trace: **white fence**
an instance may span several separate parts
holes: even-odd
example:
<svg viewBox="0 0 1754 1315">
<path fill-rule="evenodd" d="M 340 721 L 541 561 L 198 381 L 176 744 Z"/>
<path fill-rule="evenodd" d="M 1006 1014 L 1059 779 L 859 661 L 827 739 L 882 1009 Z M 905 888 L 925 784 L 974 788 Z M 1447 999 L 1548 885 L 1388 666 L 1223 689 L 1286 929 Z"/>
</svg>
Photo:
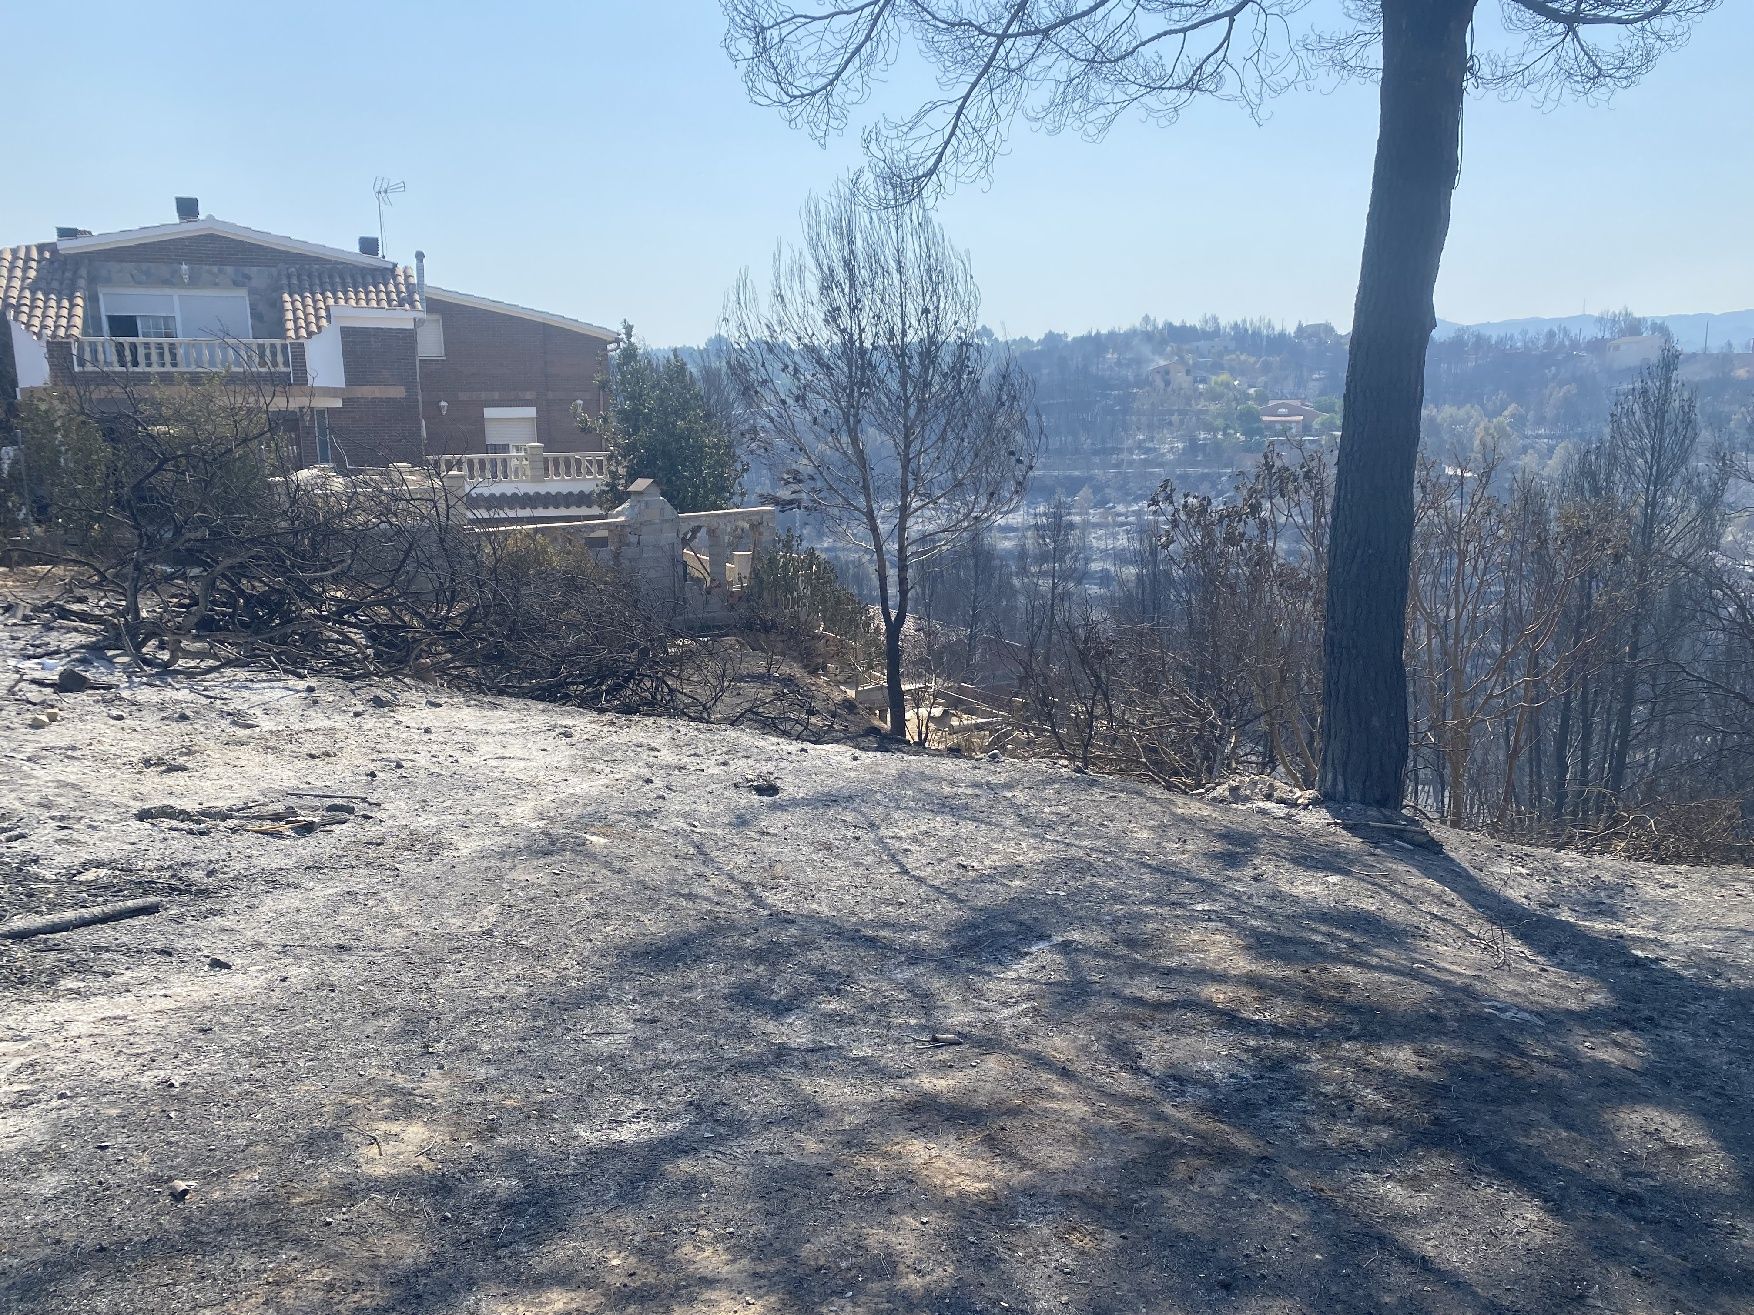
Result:
<svg viewBox="0 0 1754 1315">
<path fill-rule="evenodd" d="M 99 371 L 185 371 L 208 372 L 235 370 L 291 374 L 293 363 L 291 342 L 273 339 L 213 339 L 94 337 L 77 339 L 73 345 L 73 365 L 76 370 Z"/>
<path fill-rule="evenodd" d="M 541 483 L 553 481 L 601 481 L 607 477 L 607 455 L 600 453 L 548 452 L 540 445 L 532 445 L 507 453 L 455 454 L 430 457 L 429 462 L 438 476 L 461 476 L 466 484 L 505 483 Z"/>
</svg>

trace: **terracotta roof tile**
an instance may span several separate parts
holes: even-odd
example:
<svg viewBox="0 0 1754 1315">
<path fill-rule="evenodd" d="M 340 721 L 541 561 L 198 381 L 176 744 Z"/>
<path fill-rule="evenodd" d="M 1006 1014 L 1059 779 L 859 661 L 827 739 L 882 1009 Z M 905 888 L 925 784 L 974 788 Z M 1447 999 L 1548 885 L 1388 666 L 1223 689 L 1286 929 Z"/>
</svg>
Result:
<svg viewBox="0 0 1754 1315">
<path fill-rule="evenodd" d="M 283 268 L 282 306 L 287 338 L 299 341 L 315 335 L 327 324 L 331 305 L 375 309 L 420 309 L 412 271 L 403 266 L 380 270 L 342 266 L 296 265 Z"/>
<path fill-rule="evenodd" d="M 87 288 L 86 259 L 61 253 L 54 244 L 0 248 L 0 315 L 21 322 L 33 336 L 43 340 L 79 337 L 83 330 Z M 402 266 L 379 269 L 332 265 L 296 264 L 281 267 L 283 329 L 288 340 L 307 340 L 327 326 L 331 305 L 381 309 L 419 309 L 419 298 L 412 271 Z"/>
<path fill-rule="evenodd" d="M 57 258 L 56 248 L 51 244 L 0 248 L 0 313 L 23 324 L 32 335 L 41 338 L 77 337 L 82 330 L 86 287 L 83 262 Z"/>
</svg>

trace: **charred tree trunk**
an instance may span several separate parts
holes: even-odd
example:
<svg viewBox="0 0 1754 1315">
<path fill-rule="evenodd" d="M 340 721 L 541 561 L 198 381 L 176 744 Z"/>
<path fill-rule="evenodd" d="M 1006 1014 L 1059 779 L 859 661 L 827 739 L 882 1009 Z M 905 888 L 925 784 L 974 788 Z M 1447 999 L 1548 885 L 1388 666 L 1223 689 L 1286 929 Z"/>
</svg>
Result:
<svg viewBox="0 0 1754 1315">
<path fill-rule="evenodd" d="M 1562 699 L 1558 725 L 1555 737 L 1553 770 L 1554 786 L 1552 807 L 1550 817 L 1558 835 L 1567 818 L 1568 802 L 1570 727 L 1573 709 L 1573 690 L 1568 680 Z"/>
<path fill-rule="evenodd" d="M 1344 391 L 1344 430 L 1338 461 L 1327 588 L 1321 793 L 1332 801 L 1396 808 L 1402 804 L 1408 751 L 1408 711 L 1403 646 L 1425 358 L 1435 323 L 1433 292 L 1450 220 L 1451 195 L 1457 179 L 1468 28 L 1475 0 L 1384 0 L 1380 126 Z"/>
<path fill-rule="evenodd" d="M 1593 745 L 1595 714 L 1593 677 L 1587 675 L 1581 685 L 1578 702 L 1579 736 L 1575 777 L 1577 788 L 1573 793 L 1571 806 L 1574 818 L 1580 821 L 1587 815 L 1594 801 L 1592 769 Z"/>
<path fill-rule="evenodd" d="M 1629 752 L 1633 735 L 1633 724 L 1641 662 L 1643 655 L 1643 632 L 1642 617 L 1649 604 L 1644 584 L 1641 579 L 1634 595 L 1634 602 L 1628 622 L 1630 630 L 1624 658 L 1625 666 L 1619 682 L 1615 712 L 1607 753 L 1606 786 L 1609 797 L 1618 800 L 1623 792 Z"/>
<path fill-rule="evenodd" d="M 1545 725 L 1539 704 L 1531 714 L 1531 741 L 1528 756 L 1528 814 L 1538 826 L 1546 794 L 1544 777 Z"/>
<path fill-rule="evenodd" d="M 1593 621 L 1594 582 L 1586 576 L 1581 585 L 1581 595 L 1574 604 L 1567 648 L 1561 709 L 1555 740 L 1553 767 L 1554 789 L 1551 818 L 1555 826 L 1555 837 L 1564 837 L 1574 802 L 1571 796 L 1571 783 L 1576 775 L 1571 733 L 1575 702 L 1579 701 L 1580 687 L 1575 668 Z M 1585 753 L 1587 757 L 1587 737 L 1582 737 Z M 1588 716 L 1586 703 L 1582 715 Z M 1587 674 L 1582 684 L 1587 688 Z"/>
<path fill-rule="evenodd" d="M 905 693 L 903 684 L 902 649 L 903 622 L 886 619 L 884 629 L 885 664 L 888 735 L 905 738 L 909 735 Z"/>
<path fill-rule="evenodd" d="M 905 740 L 909 737 L 909 725 L 903 679 L 903 642 L 912 601 L 913 586 L 905 522 L 898 530 L 894 583 L 895 606 L 892 613 L 886 610 L 884 617 L 886 685 L 890 735 Z"/>
</svg>

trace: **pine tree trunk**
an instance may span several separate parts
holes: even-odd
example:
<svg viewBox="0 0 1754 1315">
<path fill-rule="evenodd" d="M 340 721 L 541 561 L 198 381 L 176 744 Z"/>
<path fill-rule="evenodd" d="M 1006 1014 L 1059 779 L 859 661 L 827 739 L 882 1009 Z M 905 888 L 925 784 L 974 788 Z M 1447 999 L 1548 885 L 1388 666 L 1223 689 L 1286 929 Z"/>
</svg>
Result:
<svg viewBox="0 0 1754 1315">
<path fill-rule="evenodd" d="M 1558 726 L 1555 737 L 1553 770 L 1554 784 L 1553 802 L 1550 817 L 1560 835 L 1567 816 L 1568 805 L 1570 727 L 1573 711 L 1573 690 L 1569 676 L 1562 699 Z"/>
<path fill-rule="evenodd" d="M 1321 793 L 1330 801 L 1398 808 L 1403 800 L 1408 750 L 1408 709 L 1403 649 L 1414 504 L 1414 466 L 1418 447 L 1426 353 L 1435 324 L 1433 292 L 1449 224 L 1451 195 L 1456 181 L 1469 23 L 1475 0 L 1383 0 L 1383 58 L 1379 134 L 1344 393 L 1344 429 L 1338 460 L 1327 587 Z"/>
<path fill-rule="evenodd" d="M 1643 636 L 1640 616 L 1646 604 L 1642 588 L 1635 599 L 1625 660 L 1625 669 L 1620 682 L 1608 757 L 1606 785 L 1609 796 L 1617 801 L 1623 793 L 1632 731 Z"/>
<path fill-rule="evenodd" d="M 909 732 L 902 669 L 902 634 L 904 622 L 886 622 L 884 632 L 888 721 L 888 734 L 895 737 L 906 738 Z"/>
<path fill-rule="evenodd" d="M 1581 686 L 1578 703 L 1580 728 L 1575 775 L 1577 790 L 1573 793 L 1572 807 L 1574 816 L 1581 821 L 1590 811 L 1594 799 L 1592 769 L 1595 711 L 1595 685 L 1593 677 L 1586 677 Z"/>
</svg>

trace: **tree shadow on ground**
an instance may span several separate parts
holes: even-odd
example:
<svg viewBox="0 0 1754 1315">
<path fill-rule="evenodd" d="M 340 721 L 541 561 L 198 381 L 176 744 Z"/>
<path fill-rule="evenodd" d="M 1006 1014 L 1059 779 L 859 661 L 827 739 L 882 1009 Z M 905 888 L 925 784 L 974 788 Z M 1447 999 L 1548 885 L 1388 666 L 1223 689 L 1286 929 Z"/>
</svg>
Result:
<svg viewBox="0 0 1754 1315">
<path fill-rule="evenodd" d="M 329 1122 L 291 1148 L 324 1215 L 301 1209 L 285 1175 L 269 1190 L 240 1189 L 181 1230 L 140 1228 L 125 1272 L 189 1275 L 205 1264 L 247 1286 L 266 1254 L 298 1256 L 303 1277 L 259 1300 L 263 1309 L 458 1312 L 642 1311 L 1529 1312 L 1564 1310 L 1746 1312 L 1754 1281 L 1749 1245 L 1754 1135 L 1746 1106 L 1754 1033 L 1749 989 L 1682 971 L 1515 899 L 1459 859 L 1289 827 L 1247 827 L 1117 791 L 1147 812 L 1144 834 L 1122 842 L 1073 820 L 1044 836 L 1037 805 L 1013 799 L 944 802 L 969 839 L 961 854 L 932 849 L 930 828 L 845 797 L 794 796 L 741 820 L 774 832 L 770 853 L 690 838 L 669 884 L 605 862 L 601 882 L 640 913 L 638 925 L 503 940 L 518 981 L 500 995 L 386 1022 L 387 1050 L 442 1046 L 448 1062 L 354 1112 L 378 1153 Z M 119 1258 L 90 1250 L 28 1257 L 7 1279 L 14 1303 L 113 1284 Z M 783 835 L 787 817 L 825 808 L 843 820 L 859 879 L 826 883 Z M 388 1130 L 416 1123 L 431 1143 L 415 1153 Z"/>
</svg>

